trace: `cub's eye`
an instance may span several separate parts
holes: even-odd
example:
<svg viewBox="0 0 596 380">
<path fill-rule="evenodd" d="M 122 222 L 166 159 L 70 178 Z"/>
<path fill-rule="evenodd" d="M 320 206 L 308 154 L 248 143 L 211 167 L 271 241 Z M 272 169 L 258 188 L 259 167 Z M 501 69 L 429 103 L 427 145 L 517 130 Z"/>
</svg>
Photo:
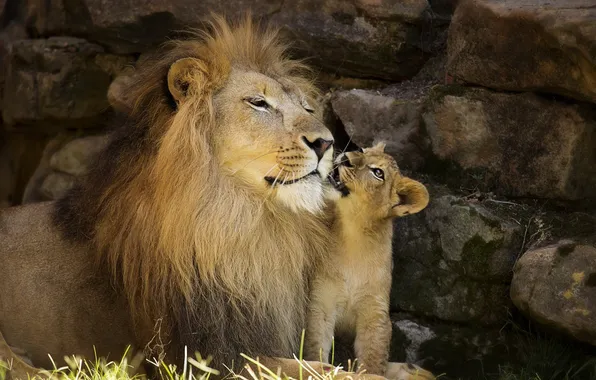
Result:
<svg viewBox="0 0 596 380">
<path fill-rule="evenodd" d="M 244 99 L 245 103 L 255 110 L 267 112 L 269 111 L 270 106 L 265 99 L 259 97 L 256 97 L 252 98 L 246 98 Z"/>
<path fill-rule="evenodd" d="M 376 168 L 370 168 L 371 172 L 372 172 L 373 176 L 379 180 L 383 181 L 384 179 L 384 173 L 382 169 Z"/>
</svg>

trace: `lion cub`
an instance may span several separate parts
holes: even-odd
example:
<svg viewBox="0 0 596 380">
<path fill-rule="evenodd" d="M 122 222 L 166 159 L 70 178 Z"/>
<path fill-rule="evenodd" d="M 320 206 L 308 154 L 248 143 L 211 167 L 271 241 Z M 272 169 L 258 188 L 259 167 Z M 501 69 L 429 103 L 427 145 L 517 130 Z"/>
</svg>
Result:
<svg viewBox="0 0 596 380">
<path fill-rule="evenodd" d="M 392 327 L 389 316 L 389 296 L 391 283 L 393 218 L 416 213 L 427 207 L 429 196 L 424 185 L 401 175 L 398 166 L 392 157 L 384 153 L 384 144 L 379 144 L 362 152 L 348 152 L 337 157 L 338 170 L 330 180 L 341 193 L 335 203 L 334 233 L 338 238 L 337 251 L 330 256 L 328 265 L 323 265 L 315 275 L 312 283 L 306 333 L 305 359 L 328 361 L 334 333 L 355 333 L 354 350 L 361 368 L 372 374 L 384 375 L 387 365 Z"/>
</svg>

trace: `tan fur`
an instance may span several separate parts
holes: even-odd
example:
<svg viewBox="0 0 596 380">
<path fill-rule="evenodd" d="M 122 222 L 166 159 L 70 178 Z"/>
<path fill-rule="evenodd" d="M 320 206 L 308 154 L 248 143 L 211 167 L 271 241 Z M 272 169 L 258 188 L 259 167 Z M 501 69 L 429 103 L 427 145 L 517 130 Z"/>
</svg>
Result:
<svg viewBox="0 0 596 380">
<path fill-rule="evenodd" d="M 216 17 L 210 32 L 170 44 L 163 54 L 140 66 L 129 93 L 135 102 L 125 126 L 115 132 L 109 147 L 101 154 L 90 176 L 55 206 L 30 206 L 0 213 L 0 275 L 0 327 L 9 343 L 31 352 L 35 363 L 48 366 L 47 352 L 58 358 L 74 353 L 92 354 L 93 345 L 100 347 L 99 354 L 119 355 L 127 342 L 141 348 L 154 340 L 156 322 L 170 359 L 180 358 L 183 344 L 213 355 L 223 365 L 239 359 L 238 353 L 289 356 L 296 352 L 304 321 L 307 277 L 312 267 L 328 250 L 330 235 L 323 195 L 323 182 L 332 165 L 330 148 L 319 159 L 310 144 L 322 139 L 332 143 L 332 136 L 321 120 L 321 112 L 313 97 L 316 93 L 305 66 L 286 57 L 286 46 L 272 30 L 261 31 L 247 19 L 235 27 Z M 28 298 L 20 300 L 13 284 L 23 282 L 19 278 L 30 278 L 26 284 L 52 315 L 38 319 Z M 258 96 L 272 105 L 264 112 L 250 103 Z M 113 317 L 131 321 L 118 328 L 103 323 Z M 85 334 L 82 327 L 90 325 L 107 337 Z M 53 275 L 48 260 L 55 260 L 59 273 Z M 105 303 L 109 300 L 115 304 L 124 303 L 123 311 Z M 11 228 L 17 218 L 24 220 L 19 229 Z M 85 310 L 79 326 L 74 315 Z M 54 207 L 54 224 L 46 224 Z M 134 334 L 122 332 L 130 326 Z M 38 275 L 34 280 L 25 271 Z M 94 286 L 90 277 L 102 284 Z M 77 273 L 88 272 L 87 278 Z"/>
<path fill-rule="evenodd" d="M 0 210 L 0 329 L 9 345 L 23 349 L 37 366 L 50 367 L 49 353 L 60 366 L 62 356 L 75 354 L 119 359 L 127 344 L 148 349 L 150 355 L 167 353 L 166 361 L 180 361 L 184 347 L 214 356 L 217 367 L 237 362 L 240 354 L 287 357 L 295 354 L 304 322 L 309 275 L 328 253 L 333 237 L 325 208 L 323 180 L 331 168 L 331 148 L 318 158 L 314 148 L 316 139 L 333 140 L 321 120 L 321 112 L 313 97 L 317 93 L 301 63 L 289 59 L 275 31 L 259 32 L 249 19 L 233 27 L 216 17 L 210 32 L 170 44 L 162 54 L 140 65 L 128 93 L 134 101 L 122 127 L 115 130 L 105 151 L 100 154 L 90 174 L 61 201 Z M 269 359 L 294 373 L 297 367 L 291 359 Z M 256 98 L 264 99 L 272 106 L 264 111 Z"/>
<path fill-rule="evenodd" d="M 228 296 L 228 302 L 239 308 L 248 305 L 255 312 L 266 310 L 277 315 L 279 342 L 273 342 L 289 353 L 294 348 L 296 330 L 302 314 L 299 310 L 303 274 L 309 263 L 324 250 L 327 239 L 323 218 L 314 214 L 321 212 L 321 206 L 308 211 L 295 210 L 280 202 L 280 194 L 291 190 L 282 189 L 284 180 L 301 177 L 317 166 L 316 158 L 301 139 L 332 138 L 317 115 L 310 115 L 301 103 L 310 100 L 316 89 L 302 75 L 304 66 L 285 58 L 284 48 L 272 30 L 258 35 L 249 20 L 233 30 L 217 18 L 213 33 L 198 40 L 178 42 L 173 50 L 153 66 L 162 67 L 177 58 L 168 71 L 169 90 L 178 104 L 178 110 L 173 115 L 165 109 L 165 105 L 152 97 L 157 78 L 151 78 L 137 89 L 137 108 L 132 112 L 151 119 L 151 133 L 159 134 L 159 150 L 139 165 L 133 164 L 136 176 L 125 175 L 126 182 L 116 179 L 103 196 L 93 237 L 101 258 L 107 259 L 114 273 L 121 277 L 133 315 L 150 327 L 157 318 L 164 318 L 163 332 L 172 329 L 167 311 L 180 312 L 180 303 L 190 312 L 202 307 L 196 289 L 222 289 Z M 264 95 L 284 117 L 265 117 L 245 104 L 242 97 Z M 330 166 L 331 150 L 319 166 L 324 177 Z M 268 174 L 279 181 L 273 188 L 262 179 Z M 321 179 L 309 179 L 316 188 Z"/>
<path fill-rule="evenodd" d="M 391 284 L 392 260 L 392 218 L 417 212 L 426 207 L 429 199 L 427 189 L 420 183 L 402 176 L 393 158 L 383 152 L 383 145 L 378 145 L 363 152 L 350 152 L 338 157 L 340 181 L 350 193 L 339 198 L 336 203 L 336 219 L 333 232 L 339 237 L 335 255 L 330 256 L 329 264 L 319 267 L 314 277 L 309 308 L 305 359 L 328 361 L 334 332 L 355 334 L 355 352 L 360 364 L 368 373 L 384 375 L 386 371 L 391 335 L 391 322 L 389 316 L 389 295 Z M 375 169 L 382 171 L 379 179 L 372 174 Z M 345 161 L 353 167 L 344 166 Z"/>
</svg>

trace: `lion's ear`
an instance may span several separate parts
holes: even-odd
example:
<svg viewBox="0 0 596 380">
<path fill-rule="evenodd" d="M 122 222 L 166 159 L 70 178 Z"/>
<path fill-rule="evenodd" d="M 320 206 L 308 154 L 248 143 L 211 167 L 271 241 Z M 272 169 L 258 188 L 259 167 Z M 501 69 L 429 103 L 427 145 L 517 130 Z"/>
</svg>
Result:
<svg viewBox="0 0 596 380">
<path fill-rule="evenodd" d="M 391 216 L 398 217 L 404 216 L 416 213 L 424 209 L 429 204 L 429 193 L 425 186 L 421 183 L 406 177 L 398 178 L 394 184 L 393 191 L 397 193 L 398 197 L 398 203 L 392 206 Z"/>
<path fill-rule="evenodd" d="M 172 96 L 178 103 L 182 102 L 190 91 L 196 90 L 196 87 L 200 85 L 200 81 L 205 78 L 205 74 L 207 70 L 205 63 L 198 59 L 194 58 L 184 58 L 176 61 L 171 65 L 168 74 L 168 88 Z"/>
</svg>

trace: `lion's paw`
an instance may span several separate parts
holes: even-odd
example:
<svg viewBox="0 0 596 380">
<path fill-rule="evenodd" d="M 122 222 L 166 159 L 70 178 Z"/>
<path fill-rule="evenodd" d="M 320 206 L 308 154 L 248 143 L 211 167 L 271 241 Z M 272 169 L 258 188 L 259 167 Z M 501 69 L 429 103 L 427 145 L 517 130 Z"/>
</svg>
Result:
<svg viewBox="0 0 596 380">
<path fill-rule="evenodd" d="M 416 365 L 408 363 L 388 363 L 387 367 L 386 376 L 387 380 L 434 380 L 435 376 L 430 372 Z"/>
</svg>

